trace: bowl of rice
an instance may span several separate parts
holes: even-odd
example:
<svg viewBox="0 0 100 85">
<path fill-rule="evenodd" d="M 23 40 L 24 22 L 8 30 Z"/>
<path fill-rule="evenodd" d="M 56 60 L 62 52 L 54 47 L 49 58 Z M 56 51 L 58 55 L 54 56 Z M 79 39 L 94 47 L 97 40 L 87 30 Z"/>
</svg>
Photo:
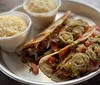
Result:
<svg viewBox="0 0 100 85">
<path fill-rule="evenodd" d="M 18 47 L 25 42 L 25 41 L 27 37 L 32 23 L 30 17 L 26 14 L 22 12 L 15 11 L 11 11 L 9 12 L 5 12 L 0 14 L 0 47 L 5 51 L 10 52 L 14 52 L 16 49 Z"/>
</svg>

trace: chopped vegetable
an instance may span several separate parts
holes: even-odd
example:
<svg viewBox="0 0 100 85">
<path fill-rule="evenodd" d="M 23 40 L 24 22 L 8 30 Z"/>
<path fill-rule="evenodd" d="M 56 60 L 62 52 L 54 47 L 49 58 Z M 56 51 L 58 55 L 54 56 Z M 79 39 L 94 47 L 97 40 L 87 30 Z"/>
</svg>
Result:
<svg viewBox="0 0 100 85">
<path fill-rule="evenodd" d="M 34 75 L 38 75 L 39 71 L 38 66 L 36 64 L 32 63 L 31 64 L 31 68 Z"/>
<path fill-rule="evenodd" d="M 73 42 L 74 40 L 72 33 L 64 31 L 59 34 L 59 38 L 63 44 L 69 44 Z"/>
</svg>

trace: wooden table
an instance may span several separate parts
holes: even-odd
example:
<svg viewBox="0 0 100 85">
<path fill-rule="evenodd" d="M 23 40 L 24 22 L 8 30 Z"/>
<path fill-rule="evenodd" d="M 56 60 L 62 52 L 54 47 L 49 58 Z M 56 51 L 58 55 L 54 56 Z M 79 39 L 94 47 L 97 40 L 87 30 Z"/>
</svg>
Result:
<svg viewBox="0 0 100 85">
<path fill-rule="evenodd" d="M 0 12 L 2 12 L 10 10 L 14 7 L 22 3 L 24 0 L 0 0 Z M 15 81 L 12 79 L 8 77 L 1 72 L 0 73 L 0 85 L 24 85 L 26 84 L 22 84 L 16 81 Z M 80 84 L 77 85 L 100 85 L 100 74 L 91 79 L 87 81 L 83 82 Z M 92 5 L 100 9 L 100 0 L 75 0 L 78 1 L 82 1 Z"/>
</svg>

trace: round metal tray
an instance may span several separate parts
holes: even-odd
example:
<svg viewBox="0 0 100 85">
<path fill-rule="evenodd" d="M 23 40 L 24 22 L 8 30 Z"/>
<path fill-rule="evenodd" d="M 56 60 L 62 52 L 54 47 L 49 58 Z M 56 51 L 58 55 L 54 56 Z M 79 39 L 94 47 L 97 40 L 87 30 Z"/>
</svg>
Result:
<svg viewBox="0 0 100 85">
<path fill-rule="evenodd" d="M 67 85 L 72 84 L 76 84 L 82 82 L 91 78 L 100 73 L 100 69 L 87 75 L 80 78 L 75 79 L 63 82 L 61 82 L 57 83 L 52 81 L 48 78 L 40 71 L 39 75 L 35 76 L 31 73 L 29 73 L 29 67 L 26 65 L 22 63 L 21 62 L 19 57 L 14 53 L 10 53 L 4 52 L 1 49 L 0 60 L 0 70 L 7 75 L 12 78 L 19 81 L 20 82 L 22 82 L 28 84 L 47 84 L 45 85 L 51 84 L 49 85 L 54 84 L 60 84 L 58 85 L 65 84 Z M 66 11 L 71 10 L 74 14 L 75 18 L 81 18 L 85 20 L 91 24 L 98 24 L 96 25 L 100 26 L 99 21 L 100 23 L 100 11 L 96 8 L 86 4 L 87 3 L 82 3 L 74 1 L 72 1 L 62 0 L 62 6 L 60 8 L 56 18 L 57 19 L 65 13 Z M 34 36 L 39 33 L 36 29 L 32 28 L 30 32 L 30 34 L 28 38 L 28 40 L 29 40 Z M 13 10 L 25 12 L 21 4 L 20 6 L 18 6 L 12 10 L 10 11 L 15 11 Z"/>
</svg>

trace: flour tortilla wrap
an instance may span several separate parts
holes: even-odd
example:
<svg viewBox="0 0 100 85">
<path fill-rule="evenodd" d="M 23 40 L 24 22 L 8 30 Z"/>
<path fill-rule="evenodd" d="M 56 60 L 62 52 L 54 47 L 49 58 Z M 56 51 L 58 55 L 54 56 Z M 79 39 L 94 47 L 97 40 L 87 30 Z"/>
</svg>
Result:
<svg viewBox="0 0 100 85">
<path fill-rule="evenodd" d="M 40 49 L 41 50 L 41 48 L 43 49 L 44 49 L 48 46 L 44 46 L 42 45 L 44 48 L 42 48 L 43 47 L 40 48 L 39 49 L 37 48 L 40 47 L 39 45 L 42 43 L 45 45 L 47 44 L 44 44 L 44 40 L 50 35 L 52 34 L 52 31 L 53 33 L 56 28 L 57 30 L 57 26 L 58 28 L 61 24 L 62 26 L 62 23 L 66 20 L 67 20 L 71 13 L 70 11 L 67 12 L 63 15 L 65 16 L 63 16 L 56 21 L 44 31 L 35 37 L 30 41 L 23 46 L 20 50 L 21 50 L 19 53 L 17 52 L 21 57 L 22 61 L 25 63 L 29 62 L 33 62 L 34 63 L 34 61 L 38 61 L 36 62 L 35 63 L 37 63 L 37 65 L 40 58 L 40 55 L 37 54 L 41 53 L 45 53 L 43 52 L 37 51 L 37 53 L 34 52 L 37 50 L 37 49 L 39 50 Z M 35 50 L 33 52 L 33 48 L 34 46 Z M 27 53 L 27 52 L 29 52 L 28 56 Z M 29 56 L 32 55 L 32 57 Z"/>
<path fill-rule="evenodd" d="M 29 42 L 24 45 L 23 49 L 26 49 L 33 45 L 36 45 L 38 43 L 39 45 L 39 41 L 40 42 L 48 36 L 60 25 L 70 16 L 71 12 L 69 11 L 67 12 L 66 12 L 64 16 L 61 17 L 61 18 L 56 21 L 44 31 L 35 37 Z"/>
<path fill-rule="evenodd" d="M 57 76 L 56 74 L 58 73 L 53 73 L 53 69 L 54 70 L 52 66 L 48 64 L 48 59 L 52 57 L 53 56 L 58 55 L 60 53 L 64 53 L 62 54 L 66 53 L 66 50 L 69 50 L 67 49 L 85 40 L 93 34 L 95 30 L 95 26 L 92 26 L 92 28 L 91 26 L 85 34 L 84 33 L 82 37 L 70 44 L 66 46 L 57 52 L 53 53 L 43 57 L 43 58 L 40 59 L 39 63 L 39 67 L 42 72 L 48 77 L 52 79 L 51 80 L 58 82 L 64 81 L 67 79 L 63 79 L 62 77 L 62 79 L 58 77 Z M 66 58 L 66 61 L 70 62 L 69 61 L 72 57 L 73 56 L 69 56 Z M 61 60 L 60 62 L 62 62 Z M 68 75 L 70 75 L 69 73 Z"/>
<path fill-rule="evenodd" d="M 92 29 L 93 28 L 88 26 L 90 25 L 85 21 L 81 19 L 75 19 L 72 17 L 68 18 L 68 16 L 69 16 L 71 12 L 69 10 L 65 15 L 55 22 L 43 32 L 38 35 L 29 42 L 23 46 L 23 47 L 21 56 L 23 61 L 27 63 L 30 62 L 37 64 L 38 64 L 39 61 L 42 57 L 50 54 L 59 52 L 59 50 L 64 48 L 65 49 L 69 47 L 74 45 L 76 43 L 82 41 L 82 39 L 86 38 L 89 32 L 90 33 Z"/>
</svg>

